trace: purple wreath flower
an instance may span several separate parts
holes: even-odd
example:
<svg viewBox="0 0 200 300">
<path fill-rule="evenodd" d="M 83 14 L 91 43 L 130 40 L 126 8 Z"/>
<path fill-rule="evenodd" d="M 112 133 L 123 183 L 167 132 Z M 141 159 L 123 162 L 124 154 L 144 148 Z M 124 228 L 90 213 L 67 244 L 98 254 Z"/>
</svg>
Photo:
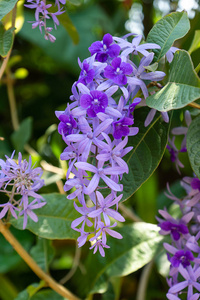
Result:
<svg viewBox="0 0 200 300">
<path fill-rule="evenodd" d="M 68 115 L 65 113 L 64 113 L 62 114 L 57 118 L 61 121 L 58 126 L 58 131 L 62 136 L 63 134 L 66 138 L 66 136 L 71 134 L 73 133 L 73 129 L 77 127 L 77 123 L 76 122 L 71 114 L 69 115 Z"/>
<path fill-rule="evenodd" d="M 173 267 L 179 267 L 180 264 L 182 264 L 184 268 L 185 268 L 190 265 L 192 264 L 190 262 L 194 260 L 194 257 L 191 251 L 188 251 L 180 250 L 176 252 L 174 256 L 170 258 L 170 261 Z"/>
<path fill-rule="evenodd" d="M 120 51 L 120 46 L 116 44 L 113 43 L 113 37 L 108 33 L 104 35 L 103 40 L 102 42 L 98 41 L 95 42 L 88 48 L 91 54 L 91 55 L 96 54 L 96 59 L 100 62 L 106 62 L 109 57 L 113 58 L 119 55 Z"/>
<path fill-rule="evenodd" d="M 80 104 L 83 108 L 87 109 L 87 113 L 89 117 L 96 117 L 97 113 L 101 112 L 105 112 L 105 109 L 108 105 L 108 99 L 107 95 L 103 92 L 95 90 L 91 91 L 90 90 L 90 95 L 86 94 L 82 95 L 80 99 Z"/>
<path fill-rule="evenodd" d="M 124 136 L 132 135 L 136 135 L 137 134 L 139 130 L 138 127 L 130 128 L 133 130 L 129 130 L 131 129 L 127 126 L 133 125 L 133 120 L 132 118 L 124 117 L 123 118 L 115 122 L 113 122 L 113 136 L 115 139 L 119 139 L 123 137 Z"/>
<path fill-rule="evenodd" d="M 120 85 L 124 85 L 127 84 L 127 80 L 126 75 L 130 75 L 133 71 L 133 70 L 132 66 L 128 63 L 122 62 L 121 58 L 119 57 L 117 57 L 113 59 L 110 66 L 105 67 L 104 76 L 110 79 L 112 79 L 112 81 L 120 86 Z"/>
<path fill-rule="evenodd" d="M 90 65 L 88 63 L 84 62 L 83 61 L 82 67 L 79 78 L 77 82 L 78 83 L 80 82 L 81 83 L 85 85 L 86 85 L 92 82 L 94 78 L 95 74 L 95 73 L 94 69 L 91 69 Z"/>
</svg>

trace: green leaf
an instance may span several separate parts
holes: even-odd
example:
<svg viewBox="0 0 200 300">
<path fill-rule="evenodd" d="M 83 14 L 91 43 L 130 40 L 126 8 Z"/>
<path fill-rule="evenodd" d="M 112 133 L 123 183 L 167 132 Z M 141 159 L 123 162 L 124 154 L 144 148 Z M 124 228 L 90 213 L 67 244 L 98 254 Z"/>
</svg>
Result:
<svg viewBox="0 0 200 300">
<path fill-rule="evenodd" d="M 11 28 L 7 30 L 5 30 L 3 25 L 1 21 L 0 23 L 0 56 L 5 57 L 6 57 L 9 51 L 12 47 L 13 43 L 13 34 L 14 28 Z"/>
<path fill-rule="evenodd" d="M 152 72 L 155 72 L 156 71 L 158 67 L 158 63 L 157 62 L 153 63 L 153 64 L 148 66 L 144 66 L 144 68 Z"/>
<path fill-rule="evenodd" d="M 74 44 L 78 44 L 79 42 L 79 36 L 78 32 L 76 28 L 72 22 L 68 14 L 66 12 L 64 13 L 59 16 L 59 20 L 65 29 L 66 29 Z"/>
<path fill-rule="evenodd" d="M 51 244 L 52 244 L 50 240 L 47 240 L 42 238 L 38 238 L 37 243 L 31 250 L 30 253 L 32 257 L 35 261 L 40 267 L 42 269 L 47 273 L 48 273 L 49 269 L 49 264 L 52 260 L 54 256 L 54 250 Z"/>
<path fill-rule="evenodd" d="M 200 80 L 195 72 L 191 58 L 187 51 L 180 50 L 175 52 L 174 58 L 171 64 L 170 68 L 170 72 L 168 82 L 161 90 L 153 95 L 149 96 L 146 100 L 148 106 L 160 111 L 168 111 L 174 109 L 178 109 L 184 107 L 190 103 L 194 101 L 200 97 Z"/>
<path fill-rule="evenodd" d="M 193 40 L 191 45 L 188 51 L 189 53 L 190 54 L 196 50 L 200 47 L 200 30 L 195 30 L 195 32 Z"/>
<path fill-rule="evenodd" d="M 41 237 L 48 239 L 76 239 L 80 235 L 71 228 L 71 222 L 77 218 L 81 215 L 74 209 L 73 202 L 67 199 L 66 195 L 62 195 L 57 193 L 51 194 L 44 194 L 42 195 L 47 203 L 46 205 L 39 209 L 34 211 L 38 217 L 38 222 L 36 223 L 28 217 L 28 223 L 26 228 L 33 232 L 35 234 Z M 17 219 L 11 219 L 11 224 L 17 228 L 22 230 L 23 226 L 23 218 L 22 216 Z"/>
<path fill-rule="evenodd" d="M 129 168 L 129 173 L 123 175 L 122 183 L 124 187 L 123 192 L 123 196 L 122 200 L 126 200 L 149 178 L 158 166 L 161 160 L 164 153 L 168 138 L 169 124 L 164 122 L 163 121 L 160 113 L 157 113 L 152 122 L 148 127 L 144 127 L 144 122 L 146 118 L 147 114 L 149 110 L 146 108 L 141 108 L 135 111 L 134 127 L 135 126 L 139 127 L 139 133 L 135 136 L 129 138 L 128 146 L 133 146 L 133 149 L 126 155 L 125 160 L 127 161 Z"/>
<path fill-rule="evenodd" d="M 3 300 L 12 300 L 16 297 L 18 293 L 17 289 L 14 285 L 5 275 L 1 274 L 0 275 L 0 299 Z"/>
<path fill-rule="evenodd" d="M 16 131 L 11 135 L 11 139 L 15 148 L 16 152 L 23 152 L 24 146 L 29 140 L 31 136 L 32 126 L 32 119 L 33 118 L 29 117 L 25 119 L 24 119 L 20 125 L 19 129 Z"/>
<path fill-rule="evenodd" d="M 0 20 L 12 10 L 17 2 L 19 1 L 17 0 L 1 0 L 0 3 Z"/>
<path fill-rule="evenodd" d="M 187 149 L 191 166 L 197 177 L 200 178 L 200 129 L 200 115 L 199 115 L 192 121 L 189 127 L 187 134 Z"/>
<path fill-rule="evenodd" d="M 6 272 L 14 270 L 22 261 L 21 257 L 18 255 L 11 245 L 7 242 L 3 236 L 4 235 L 0 235 L 0 254 L 1 252 L 0 259 L 0 273 L 6 273 Z M 10 229 L 12 233 L 22 245 L 26 250 L 28 250 L 33 242 L 33 236 L 30 232 L 26 231 L 21 231 L 17 230 L 14 228 L 10 228 Z"/>
<path fill-rule="evenodd" d="M 182 38 L 189 31 L 190 27 L 189 19 L 188 18 L 187 13 L 183 11 L 184 12 L 174 12 L 164 17 L 157 22 L 153 27 L 149 33 L 147 37 L 147 42 L 150 43 L 155 43 L 157 44 L 162 48 L 153 50 L 155 53 L 155 60 L 159 60 L 162 56 L 164 56 L 173 44 L 175 40 Z"/>
<path fill-rule="evenodd" d="M 79 286 L 78 288 L 82 297 L 86 296 L 90 293 L 104 293 L 108 286 L 108 278 L 125 276 L 138 270 L 150 261 L 156 253 L 158 247 L 162 240 L 162 237 L 158 234 L 159 229 L 156 225 L 142 222 L 137 223 L 123 226 L 117 230 L 123 236 L 123 240 L 114 239 L 112 237 L 108 239 L 108 244 L 111 249 L 105 249 L 105 257 L 103 257 L 98 253 L 94 255 L 91 251 L 89 254 L 84 265 L 87 273 L 81 274 L 77 273 L 74 280 L 79 282 Z"/>
<path fill-rule="evenodd" d="M 14 299 L 17 300 L 21 300 L 42 299 L 51 299 L 49 298 L 43 298 L 43 296 L 40 297 L 41 293 L 42 295 L 43 293 L 44 292 L 39 290 L 41 289 L 45 286 L 45 282 L 43 281 L 39 282 L 41 283 L 34 283 L 30 285 L 24 290 L 18 294 L 18 296 Z M 47 292 L 51 294 L 51 292 L 55 293 L 55 295 L 53 296 L 58 295 L 58 294 L 50 290 L 48 290 L 44 291 Z M 55 299 L 59 299 L 59 298 L 52 298 Z M 61 298 L 60 299 L 64 299 L 65 298 Z"/>
</svg>

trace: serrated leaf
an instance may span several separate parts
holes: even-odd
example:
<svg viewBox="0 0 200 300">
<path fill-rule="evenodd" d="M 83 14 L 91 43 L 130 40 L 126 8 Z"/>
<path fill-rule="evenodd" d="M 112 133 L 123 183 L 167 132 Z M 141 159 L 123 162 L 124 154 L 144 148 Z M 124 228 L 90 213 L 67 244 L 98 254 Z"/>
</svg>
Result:
<svg viewBox="0 0 200 300">
<path fill-rule="evenodd" d="M 78 273 L 73 280 L 79 281 L 79 288 L 82 298 L 91 293 L 104 293 L 108 286 L 108 280 L 112 277 L 118 277 L 125 276 L 136 271 L 149 262 L 153 258 L 156 253 L 158 246 L 161 242 L 163 238 L 158 234 L 159 229 L 156 225 L 140 222 L 133 224 L 124 226 L 116 231 L 121 233 L 123 237 L 123 240 L 118 240 L 110 237 L 107 243 L 111 249 L 105 249 L 105 257 L 101 257 L 99 253 L 96 254 L 90 253 L 84 265 L 87 273 L 82 274 Z"/>
<path fill-rule="evenodd" d="M 11 28 L 7 30 L 5 30 L 3 25 L 1 21 L 0 23 L 0 56 L 5 57 L 6 57 L 9 51 L 12 47 L 13 43 L 13 34 L 14 28 Z"/>
<path fill-rule="evenodd" d="M 174 109 L 178 109 L 184 107 L 190 103 L 194 101 L 200 97 L 200 80 L 195 72 L 193 64 L 190 55 L 184 50 L 180 50 L 175 52 L 174 58 L 171 64 L 170 68 L 170 72 L 168 82 L 161 90 L 153 95 L 149 96 L 146 100 L 148 106 L 160 111 L 168 111 Z"/>
<path fill-rule="evenodd" d="M 128 146 L 133 146 L 132 151 L 127 154 L 125 158 L 128 164 L 129 168 L 129 173 L 123 175 L 122 183 L 123 185 L 123 196 L 122 200 L 126 200 L 149 178 L 158 166 L 161 160 L 164 153 L 168 138 L 169 123 L 164 123 L 162 119 L 161 114 L 157 113 L 152 123 L 148 127 L 144 127 L 144 122 L 148 113 L 148 109 L 143 107 L 135 111 L 135 119 L 134 126 L 139 127 L 139 133 L 135 136 L 129 138 Z"/>
<path fill-rule="evenodd" d="M 44 194 L 42 195 L 47 203 L 46 205 L 39 209 L 34 211 L 38 217 L 38 222 L 36 223 L 29 218 L 26 229 L 30 230 L 32 232 L 40 237 L 48 239 L 77 239 L 78 233 L 71 228 L 71 222 L 77 218 L 81 215 L 74 209 L 73 202 L 67 199 L 66 195 L 62 195 L 57 193 L 53 193 L 51 194 Z M 18 217 L 18 219 L 11 219 L 11 224 L 22 231 L 23 225 L 23 217 Z"/>
<path fill-rule="evenodd" d="M 16 152 L 22 152 L 24 148 L 24 146 L 29 140 L 31 136 L 32 128 L 32 119 L 33 118 L 29 117 L 25 119 L 24 119 L 20 125 L 19 129 L 16 131 L 11 135 L 11 139 L 15 148 Z"/>
<path fill-rule="evenodd" d="M 173 44 L 175 40 L 179 39 L 186 35 L 190 28 L 190 25 L 188 17 L 186 12 L 182 11 L 184 12 L 174 12 L 164 17 L 157 22 L 150 31 L 147 37 L 147 43 L 155 43 L 157 44 L 162 48 L 153 50 L 155 52 L 155 56 L 154 59 L 159 61 L 161 57 L 165 55 L 168 50 L 170 49 Z"/>
<path fill-rule="evenodd" d="M 197 177 L 200 178 L 200 115 L 199 115 L 192 121 L 189 127 L 187 134 L 187 149 L 191 166 Z"/>
<path fill-rule="evenodd" d="M 190 54 L 196 50 L 200 47 L 200 30 L 195 30 L 195 32 L 193 40 L 190 47 L 188 51 L 189 53 Z"/>
<path fill-rule="evenodd" d="M 17 2 L 19 1 L 17 0 L 1 0 L 0 3 L 0 20 L 12 10 Z"/>
<path fill-rule="evenodd" d="M 51 244 L 51 242 L 52 241 L 41 238 L 38 238 L 37 243 L 31 250 L 30 253 L 32 257 L 35 261 L 40 267 L 43 271 L 44 270 L 47 274 L 49 270 L 49 264 L 53 258 L 54 254 L 54 250 Z"/>
</svg>

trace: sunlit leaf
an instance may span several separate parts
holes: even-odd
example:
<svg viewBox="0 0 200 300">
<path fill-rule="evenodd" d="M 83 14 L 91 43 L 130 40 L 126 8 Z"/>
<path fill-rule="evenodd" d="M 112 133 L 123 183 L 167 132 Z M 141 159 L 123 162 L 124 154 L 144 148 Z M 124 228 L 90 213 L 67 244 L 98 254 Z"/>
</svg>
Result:
<svg viewBox="0 0 200 300">
<path fill-rule="evenodd" d="M 191 123 L 188 130 L 187 137 L 187 148 L 190 162 L 193 170 L 198 178 L 200 178 L 200 115 L 198 115 Z"/>
<path fill-rule="evenodd" d="M 116 230 L 123 235 L 123 240 L 119 240 L 112 238 L 109 239 L 107 244 L 110 246 L 110 249 L 105 249 L 105 257 L 101 257 L 99 253 L 96 254 L 90 253 L 84 265 L 86 273 L 82 274 L 77 274 L 74 279 L 79 281 L 79 291 L 81 296 L 84 297 L 91 293 L 104 293 L 108 286 L 108 278 L 124 276 L 136 271 L 149 262 L 155 255 L 159 244 L 160 244 L 163 238 L 158 234 L 159 229 L 156 225 L 139 222 L 134 224 L 125 226 Z"/>
<path fill-rule="evenodd" d="M 193 40 L 191 45 L 188 51 L 189 53 L 190 54 L 196 50 L 200 47 L 200 30 L 195 30 L 195 32 Z"/>
<path fill-rule="evenodd" d="M 6 57 L 9 51 L 12 47 L 13 41 L 13 34 L 14 28 L 11 28 L 7 30 L 5 30 L 3 25 L 0 21 L 0 56 L 5 57 Z"/>
<path fill-rule="evenodd" d="M 161 48 L 162 49 L 156 49 L 154 50 L 155 54 L 155 60 L 159 60 L 162 56 L 164 56 L 173 44 L 175 40 L 179 39 L 184 36 L 189 31 L 190 27 L 189 19 L 188 18 L 187 13 L 183 11 L 184 12 L 175 12 L 171 13 L 158 21 L 153 27 L 150 31 L 147 37 L 147 42 L 150 43 L 154 43 L 158 44 Z"/>
<path fill-rule="evenodd" d="M 29 218 L 28 223 L 26 228 L 33 232 L 35 234 L 41 237 L 48 239 L 75 239 L 78 237 L 78 233 L 71 228 L 71 222 L 77 218 L 81 215 L 75 210 L 73 205 L 73 201 L 68 200 L 65 195 L 54 193 L 52 194 L 46 194 L 42 195 L 47 203 L 46 205 L 39 209 L 34 211 L 38 217 L 38 222 L 36 223 Z M 19 217 L 18 219 L 12 219 L 11 221 L 12 225 L 19 229 L 23 229 L 23 217 Z"/>
<path fill-rule="evenodd" d="M 170 72 L 168 82 L 161 90 L 153 95 L 149 96 L 146 100 L 148 106 L 160 111 L 168 111 L 174 109 L 178 109 L 184 107 L 199 98 L 200 98 L 200 80 L 195 72 L 191 58 L 187 52 L 188 51 L 180 50 L 175 52 L 174 58 L 171 64 L 170 68 Z"/>
<path fill-rule="evenodd" d="M 11 11 L 14 7 L 18 0 L 1 0 L 0 3 L 0 20 Z"/>
</svg>

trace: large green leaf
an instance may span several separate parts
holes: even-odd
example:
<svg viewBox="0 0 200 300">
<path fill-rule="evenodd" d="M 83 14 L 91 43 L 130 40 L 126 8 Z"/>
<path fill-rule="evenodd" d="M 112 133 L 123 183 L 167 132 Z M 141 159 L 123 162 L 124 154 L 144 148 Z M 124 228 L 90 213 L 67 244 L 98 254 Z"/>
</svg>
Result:
<svg viewBox="0 0 200 300">
<path fill-rule="evenodd" d="M 189 51 L 188 49 L 189 54 L 190 54 L 199 48 L 200 48 L 200 30 L 195 30 L 195 32 L 193 40 L 191 45 L 190 46 Z"/>
<path fill-rule="evenodd" d="M 199 179 L 200 177 L 200 115 L 199 115 L 192 121 L 189 127 L 187 135 L 187 147 L 189 158 L 192 168 Z"/>
<path fill-rule="evenodd" d="M 173 61 L 170 68 L 170 72 L 168 82 L 160 91 L 149 97 L 146 100 L 147 105 L 160 111 L 168 111 L 174 109 L 178 109 L 184 107 L 199 98 L 200 98 L 200 80 L 197 75 L 194 69 L 192 61 L 190 56 L 185 50 L 180 50 L 175 53 Z"/>
<path fill-rule="evenodd" d="M 133 150 L 127 154 L 125 158 L 129 166 L 129 173 L 123 175 L 122 183 L 124 188 L 123 191 L 123 196 L 122 200 L 126 200 L 149 178 L 158 166 L 161 160 L 164 153 L 168 138 L 169 124 L 164 122 L 163 121 L 160 113 L 157 113 L 153 121 L 148 127 L 144 127 L 144 122 L 146 118 L 148 112 L 148 108 L 141 108 L 135 111 L 135 119 L 134 126 L 139 126 L 139 133 L 135 136 L 129 138 L 128 146 L 133 146 Z"/>
<path fill-rule="evenodd" d="M 13 9 L 15 5 L 18 1 L 19 0 L 1 0 L 0 3 L 0 20 Z"/>
<path fill-rule="evenodd" d="M 136 271 L 149 262 L 155 256 L 158 246 L 161 242 L 162 238 L 158 233 L 159 229 L 156 225 L 142 222 L 140 222 L 133 224 L 124 226 L 116 231 L 121 233 L 123 237 L 123 240 L 118 240 L 113 238 L 109 238 L 107 243 L 110 247 L 110 249 L 106 249 L 105 257 L 101 257 L 99 253 L 96 254 L 90 253 L 84 265 L 86 272 L 83 274 L 77 273 L 74 279 L 75 281 L 79 280 L 79 287 L 78 287 L 81 297 L 84 297 L 90 293 L 103 293 L 107 290 L 109 278 L 125 276 Z"/>
<path fill-rule="evenodd" d="M 6 57 L 8 53 L 12 46 L 13 42 L 13 34 L 14 28 L 10 28 L 9 30 L 5 30 L 2 22 L 0 22 L 0 56 L 5 57 Z"/>
<path fill-rule="evenodd" d="M 154 50 L 155 54 L 155 59 L 158 60 L 163 56 L 164 56 L 169 49 L 173 45 L 174 41 L 182 37 L 189 31 L 190 27 L 190 25 L 188 17 L 186 12 L 174 12 L 159 20 L 153 27 L 149 33 L 147 38 L 147 42 L 150 43 L 155 43 L 157 44 L 162 48 L 158 50 Z"/>
<path fill-rule="evenodd" d="M 28 223 L 26 228 L 33 232 L 35 234 L 41 237 L 49 239 L 75 239 L 78 237 L 78 233 L 71 228 L 71 222 L 77 218 L 81 215 L 75 210 L 73 205 L 73 201 L 68 200 L 65 195 L 54 193 L 52 194 L 44 194 L 42 195 L 47 203 L 46 205 L 39 209 L 34 211 L 38 217 L 38 222 L 36 223 L 29 218 L 28 219 Z M 12 225 L 21 230 L 23 226 L 23 218 L 22 216 L 17 219 L 12 219 L 11 221 Z"/>
<path fill-rule="evenodd" d="M 31 249 L 30 253 L 32 257 L 35 261 L 40 267 L 42 269 L 47 273 L 48 273 L 49 269 L 49 264 L 53 258 L 54 254 L 54 250 L 52 246 L 52 244 L 50 240 L 44 239 L 39 237 L 37 241 L 37 244 Z"/>
</svg>

